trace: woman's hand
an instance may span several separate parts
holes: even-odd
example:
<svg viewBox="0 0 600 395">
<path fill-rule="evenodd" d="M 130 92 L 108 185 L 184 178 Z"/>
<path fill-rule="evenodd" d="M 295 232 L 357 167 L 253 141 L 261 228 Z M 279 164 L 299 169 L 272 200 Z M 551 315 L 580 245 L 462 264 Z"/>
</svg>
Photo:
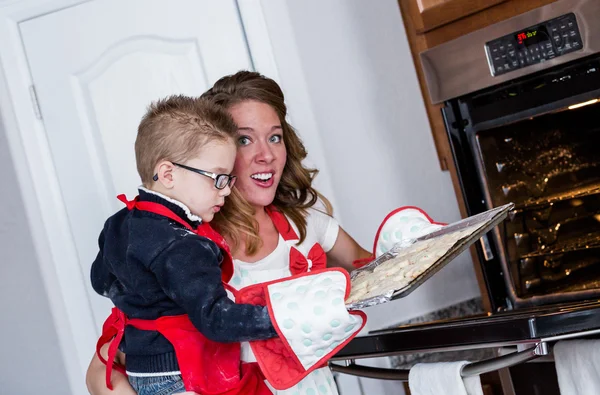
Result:
<svg viewBox="0 0 600 395">
<path fill-rule="evenodd" d="M 136 395 L 136 393 L 130 385 L 126 376 L 114 369 L 113 370 L 111 376 L 111 382 L 113 386 L 113 390 L 112 391 L 106 387 L 105 374 L 106 376 L 106 366 L 101 362 L 95 352 L 88 368 L 86 376 L 86 383 L 89 393 L 93 395 Z M 115 361 L 124 365 L 125 355 L 118 350 Z M 101 354 L 103 358 L 107 359 L 108 349 L 111 343 L 107 343 L 101 349 Z"/>
<path fill-rule="evenodd" d="M 91 395 L 137 395 L 129 383 L 127 377 L 118 371 L 113 369 L 111 377 L 111 381 L 113 386 L 113 391 L 109 390 L 106 386 L 105 378 L 106 372 L 106 367 L 100 360 L 95 353 L 88 368 L 86 376 L 86 383 L 88 390 Z M 114 361 L 125 366 L 125 356 L 126 355 L 117 350 L 117 355 Z M 110 342 L 101 348 L 101 354 L 106 360 Z M 185 392 L 184 395 L 201 395 L 194 392 Z"/>
</svg>

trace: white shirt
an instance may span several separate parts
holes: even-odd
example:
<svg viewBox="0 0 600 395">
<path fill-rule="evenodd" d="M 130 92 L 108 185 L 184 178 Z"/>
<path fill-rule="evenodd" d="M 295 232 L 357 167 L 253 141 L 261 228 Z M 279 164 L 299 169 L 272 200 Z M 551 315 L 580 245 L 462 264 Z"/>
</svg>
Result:
<svg viewBox="0 0 600 395">
<path fill-rule="evenodd" d="M 307 233 L 306 238 L 301 245 L 296 245 L 297 241 L 285 241 L 280 234 L 279 237 L 277 247 L 268 255 L 262 259 L 253 263 L 244 262 L 236 259 L 234 261 L 234 274 L 229 284 L 237 289 L 264 282 L 271 281 L 287 277 L 291 275 L 289 267 L 289 248 L 293 246 L 306 256 L 315 243 L 319 243 L 326 253 L 333 248 L 339 231 L 339 225 L 335 219 L 330 216 L 315 209 L 310 208 L 306 217 L 307 225 Z M 299 231 L 293 222 L 287 218 L 295 232 L 299 235 Z"/>
</svg>

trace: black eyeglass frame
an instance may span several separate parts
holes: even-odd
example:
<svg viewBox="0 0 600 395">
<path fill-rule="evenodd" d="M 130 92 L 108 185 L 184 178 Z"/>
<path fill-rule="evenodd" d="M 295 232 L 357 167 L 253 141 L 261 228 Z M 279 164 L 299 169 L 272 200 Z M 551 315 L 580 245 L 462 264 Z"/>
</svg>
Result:
<svg viewBox="0 0 600 395">
<path fill-rule="evenodd" d="M 174 162 L 171 163 L 176 166 L 196 173 L 213 179 L 215 188 L 221 190 L 228 186 L 233 187 L 234 182 L 235 184 L 236 177 L 229 174 L 218 174 L 211 172 L 195 168 L 185 165 Z M 225 177 L 227 178 L 227 183 L 220 187 L 219 186 L 219 181 Z M 153 181 L 158 181 L 158 173 L 153 176 Z"/>
</svg>

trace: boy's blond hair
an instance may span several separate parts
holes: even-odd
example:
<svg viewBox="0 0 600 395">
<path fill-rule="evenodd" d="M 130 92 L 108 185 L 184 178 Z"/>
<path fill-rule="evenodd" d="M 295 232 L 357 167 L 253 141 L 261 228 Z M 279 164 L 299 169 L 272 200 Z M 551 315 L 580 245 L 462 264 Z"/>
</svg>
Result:
<svg viewBox="0 0 600 395">
<path fill-rule="evenodd" d="M 181 95 L 174 95 L 152 103 L 140 123 L 135 144 L 136 165 L 143 184 L 146 188 L 151 185 L 156 165 L 164 160 L 182 163 L 196 156 L 204 144 L 215 140 L 222 141 L 233 140 L 236 136 L 237 127 L 229 114 L 221 107 L 203 99 L 189 97 Z"/>
</svg>

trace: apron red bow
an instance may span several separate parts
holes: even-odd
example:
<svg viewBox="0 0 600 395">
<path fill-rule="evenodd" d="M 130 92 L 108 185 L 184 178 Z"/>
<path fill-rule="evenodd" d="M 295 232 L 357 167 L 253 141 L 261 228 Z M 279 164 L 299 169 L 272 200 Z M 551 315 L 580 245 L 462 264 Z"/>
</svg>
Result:
<svg viewBox="0 0 600 395">
<path fill-rule="evenodd" d="M 325 269 L 327 261 L 326 255 L 320 244 L 315 244 L 310 250 L 306 258 L 300 251 L 293 247 L 290 248 L 290 270 L 293 276 L 294 275 L 314 270 Z"/>
<path fill-rule="evenodd" d="M 124 333 L 124 329 L 127 321 L 125 314 L 116 308 L 113 308 L 110 316 L 106 320 L 103 325 L 102 334 L 97 343 L 96 348 L 97 355 L 101 362 L 106 365 L 106 384 L 109 389 L 113 389 L 110 379 L 113 368 L 125 375 L 126 374 L 124 366 L 114 362 L 116 355 L 117 348 L 121 341 Z M 109 342 L 114 338 L 114 340 L 109 347 L 108 352 L 108 358 L 106 361 L 101 355 L 100 350 L 103 345 Z M 112 361 L 109 365 L 108 361 Z"/>
<path fill-rule="evenodd" d="M 292 275 L 304 273 L 314 270 L 325 269 L 327 261 L 326 253 L 322 248 L 320 244 L 316 243 L 309 251 L 306 257 L 297 248 L 290 246 L 290 271 Z M 266 210 L 270 217 L 276 229 L 285 241 L 299 240 L 299 238 L 284 214 L 280 212 L 273 206 L 268 206 Z"/>
</svg>

